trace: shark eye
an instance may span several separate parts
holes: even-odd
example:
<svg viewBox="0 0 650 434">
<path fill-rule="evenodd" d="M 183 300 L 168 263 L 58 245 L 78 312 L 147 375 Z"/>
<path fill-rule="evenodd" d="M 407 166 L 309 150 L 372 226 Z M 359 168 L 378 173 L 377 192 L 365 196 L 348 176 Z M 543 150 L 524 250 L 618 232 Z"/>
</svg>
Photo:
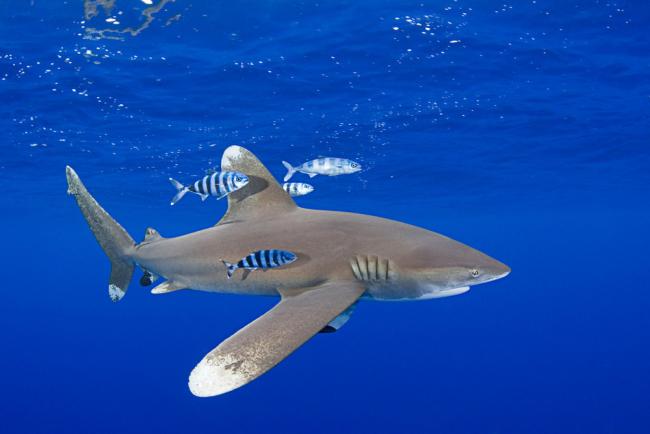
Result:
<svg viewBox="0 0 650 434">
<path fill-rule="evenodd" d="M 472 269 L 471 272 L 472 277 L 478 277 L 479 275 L 479 270 L 477 269 Z"/>
</svg>

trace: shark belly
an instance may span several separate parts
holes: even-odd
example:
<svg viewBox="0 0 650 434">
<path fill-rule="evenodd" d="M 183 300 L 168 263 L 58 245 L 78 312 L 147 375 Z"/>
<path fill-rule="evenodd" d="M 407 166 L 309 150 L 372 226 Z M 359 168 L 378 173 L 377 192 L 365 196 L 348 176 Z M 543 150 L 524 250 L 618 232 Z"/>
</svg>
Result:
<svg viewBox="0 0 650 434">
<path fill-rule="evenodd" d="M 387 285 L 370 285 L 362 297 L 364 299 L 378 301 L 417 301 L 448 297 L 462 294 L 470 290 L 469 286 L 454 288 L 448 288 L 435 285 L 422 285 L 414 286 L 406 284 L 396 284 Z"/>
</svg>

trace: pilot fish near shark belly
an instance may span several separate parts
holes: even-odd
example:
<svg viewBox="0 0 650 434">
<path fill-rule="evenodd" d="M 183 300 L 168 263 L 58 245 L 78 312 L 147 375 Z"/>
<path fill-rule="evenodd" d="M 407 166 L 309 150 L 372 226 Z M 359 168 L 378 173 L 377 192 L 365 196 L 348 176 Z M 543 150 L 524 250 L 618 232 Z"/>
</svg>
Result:
<svg viewBox="0 0 650 434">
<path fill-rule="evenodd" d="M 360 164 L 348 159 L 327 157 L 312 160 L 295 167 L 285 161 L 281 162 L 288 171 L 284 178 L 285 182 L 289 180 L 296 172 L 300 172 L 306 174 L 312 178 L 317 175 L 335 176 L 343 174 L 351 174 L 360 171 L 362 168 Z"/>
<path fill-rule="evenodd" d="M 213 196 L 220 199 L 248 184 L 249 180 L 245 174 L 238 172 L 226 171 L 216 172 L 208 175 L 188 186 L 184 185 L 172 178 L 168 178 L 172 184 L 178 191 L 171 201 L 172 206 L 182 199 L 187 192 L 191 192 L 200 196 L 204 202 L 208 196 Z"/>
<path fill-rule="evenodd" d="M 222 260 L 222 261 L 227 268 L 227 276 L 229 280 L 238 268 L 243 268 L 249 270 L 255 270 L 259 268 L 264 270 L 283 266 L 295 261 L 297 257 L 294 253 L 286 251 L 274 249 L 260 250 L 251 253 L 240 260 L 235 264 Z"/>
</svg>

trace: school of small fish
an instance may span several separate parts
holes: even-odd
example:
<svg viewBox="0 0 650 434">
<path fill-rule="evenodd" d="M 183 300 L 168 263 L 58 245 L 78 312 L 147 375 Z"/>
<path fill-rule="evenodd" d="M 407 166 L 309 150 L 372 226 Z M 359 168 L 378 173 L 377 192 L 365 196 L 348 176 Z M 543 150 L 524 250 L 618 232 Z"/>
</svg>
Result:
<svg viewBox="0 0 650 434">
<path fill-rule="evenodd" d="M 310 184 L 297 182 L 288 182 L 296 172 L 304 173 L 313 179 L 316 175 L 335 176 L 359 172 L 362 168 L 360 164 L 349 159 L 330 157 L 324 157 L 312 160 L 295 167 L 285 161 L 281 162 L 287 170 L 282 187 L 292 198 L 306 195 L 314 191 L 314 187 Z M 199 195 L 204 202 L 210 195 L 220 199 L 240 189 L 249 183 L 249 177 L 244 173 L 229 171 L 217 171 L 207 175 L 191 184 L 185 185 L 172 178 L 168 178 L 177 191 L 176 195 L 171 199 L 171 206 L 180 201 L 189 192 Z M 250 253 L 235 263 L 222 260 L 226 268 L 228 280 L 238 268 L 250 270 L 278 268 L 294 262 L 297 258 L 296 254 L 289 251 L 274 249 L 265 249 Z M 141 280 L 149 284 L 155 277 L 146 273 Z"/>
</svg>

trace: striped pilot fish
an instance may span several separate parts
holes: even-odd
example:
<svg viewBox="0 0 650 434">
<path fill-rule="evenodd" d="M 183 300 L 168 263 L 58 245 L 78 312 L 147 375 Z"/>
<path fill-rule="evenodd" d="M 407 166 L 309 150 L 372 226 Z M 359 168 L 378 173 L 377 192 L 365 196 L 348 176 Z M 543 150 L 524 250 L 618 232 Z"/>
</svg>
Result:
<svg viewBox="0 0 650 434">
<path fill-rule="evenodd" d="M 293 262 L 298 258 L 293 252 L 274 249 L 267 249 L 265 250 L 258 250 L 247 255 L 236 263 L 232 263 L 222 260 L 227 269 L 227 276 L 229 280 L 235 271 L 239 268 L 250 270 L 255 270 L 259 268 L 264 270 L 283 266 Z"/>
<path fill-rule="evenodd" d="M 287 170 L 287 173 L 284 178 L 285 182 L 289 180 L 297 171 L 308 175 L 312 177 L 319 175 L 335 176 L 343 174 L 349 174 L 357 172 L 362 169 L 361 165 L 351 160 L 341 158 L 326 157 L 316 159 L 306 162 L 301 165 L 294 167 L 289 163 L 283 160 L 282 163 Z"/>
<path fill-rule="evenodd" d="M 214 196 L 220 199 L 248 184 L 249 180 L 245 174 L 238 172 L 231 172 L 225 171 L 223 172 L 215 172 L 210 175 L 208 175 L 188 186 L 184 185 L 172 178 L 169 179 L 173 186 L 177 189 L 177 193 L 171 201 L 171 205 L 173 205 L 182 199 L 187 192 L 191 192 L 200 196 L 203 201 L 209 196 Z"/>
<path fill-rule="evenodd" d="M 314 187 L 311 184 L 292 182 L 285 182 L 282 186 L 285 191 L 292 197 L 303 196 L 310 193 L 314 191 Z"/>
</svg>

